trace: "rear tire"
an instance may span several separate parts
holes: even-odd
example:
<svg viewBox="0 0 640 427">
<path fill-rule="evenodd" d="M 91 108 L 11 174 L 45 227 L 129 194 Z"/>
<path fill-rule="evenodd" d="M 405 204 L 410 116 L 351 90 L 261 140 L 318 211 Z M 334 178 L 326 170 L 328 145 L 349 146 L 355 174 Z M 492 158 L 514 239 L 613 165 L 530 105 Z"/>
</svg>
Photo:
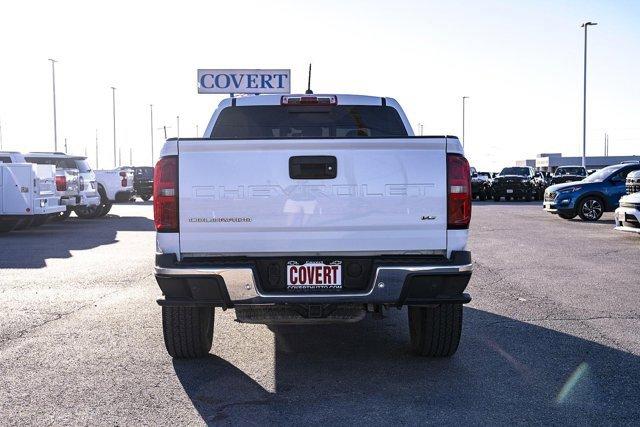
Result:
<svg viewBox="0 0 640 427">
<path fill-rule="evenodd" d="M 408 307 L 408 316 L 411 346 L 413 351 L 420 356 L 433 357 L 451 357 L 456 351 L 459 344 L 462 329 L 463 309 L 462 304 L 442 304 L 435 307 Z"/>
<path fill-rule="evenodd" d="M 67 210 L 56 214 L 52 217 L 52 221 L 59 222 L 66 221 L 64 220 L 68 219 L 71 213 L 71 211 L 68 207 Z"/>
<path fill-rule="evenodd" d="M 113 205 L 110 203 L 105 204 L 101 205 L 101 210 L 99 214 L 98 213 L 98 217 L 104 217 L 111 209 Z"/>
<path fill-rule="evenodd" d="M 162 306 L 162 314 L 163 332 L 165 345 L 168 352 L 173 358 L 197 358 L 206 356 L 209 352 L 212 346 L 215 315 L 215 309 L 212 307 L 180 307 Z"/>
<path fill-rule="evenodd" d="M 18 220 L 10 220 L 12 221 L 6 220 L 0 220 L 0 234 L 5 233 L 7 233 L 11 231 L 15 228 L 18 223 Z"/>
<path fill-rule="evenodd" d="M 38 227 L 46 223 L 49 219 L 50 218 L 46 215 L 36 215 L 33 220 L 31 226 L 32 227 Z"/>
<path fill-rule="evenodd" d="M 145 202 L 150 200 L 151 199 L 151 195 L 144 195 L 140 196 L 143 201 L 145 201 Z"/>
<path fill-rule="evenodd" d="M 29 217 L 29 218 L 21 218 L 13 229 L 13 231 L 17 231 L 26 229 L 26 228 L 30 227 L 33 222 L 33 217 Z"/>
<path fill-rule="evenodd" d="M 494 195 L 493 198 L 494 202 L 499 202 L 500 200 L 500 196 Z"/>
<path fill-rule="evenodd" d="M 93 206 L 86 206 L 78 207 L 74 210 L 77 216 L 82 219 L 93 219 L 99 216 L 102 209 L 101 205 L 97 205 Z"/>
</svg>

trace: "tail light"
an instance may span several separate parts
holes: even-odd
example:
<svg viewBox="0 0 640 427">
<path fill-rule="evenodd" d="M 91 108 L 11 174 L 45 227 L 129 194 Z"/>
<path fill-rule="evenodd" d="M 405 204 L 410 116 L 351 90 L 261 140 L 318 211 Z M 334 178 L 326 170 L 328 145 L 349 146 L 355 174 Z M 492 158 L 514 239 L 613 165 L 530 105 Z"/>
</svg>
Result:
<svg viewBox="0 0 640 427">
<path fill-rule="evenodd" d="M 154 219 L 155 227 L 158 232 L 178 232 L 178 160 L 177 156 L 162 157 L 157 163 L 154 172 L 154 187 L 153 191 Z"/>
<path fill-rule="evenodd" d="M 58 175 L 55 177 L 56 187 L 57 191 L 66 191 L 67 189 L 67 183 L 66 176 L 62 175 Z"/>
<path fill-rule="evenodd" d="M 127 177 L 126 179 L 127 173 L 124 171 L 122 171 L 118 174 L 122 177 L 121 184 L 122 187 L 126 187 L 127 185 Z"/>
<path fill-rule="evenodd" d="M 468 161 L 462 155 L 456 154 L 447 154 L 447 197 L 448 229 L 468 229 L 471 218 L 471 203 L 472 197 L 471 192 L 470 169 Z"/>
</svg>

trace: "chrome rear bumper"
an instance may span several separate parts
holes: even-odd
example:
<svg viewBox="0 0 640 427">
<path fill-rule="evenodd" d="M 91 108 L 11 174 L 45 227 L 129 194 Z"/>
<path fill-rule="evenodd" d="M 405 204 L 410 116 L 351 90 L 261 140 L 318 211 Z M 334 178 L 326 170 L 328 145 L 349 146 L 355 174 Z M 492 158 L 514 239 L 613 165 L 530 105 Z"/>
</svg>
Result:
<svg viewBox="0 0 640 427">
<path fill-rule="evenodd" d="M 363 292 L 309 292 L 305 293 L 261 291 L 253 266 L 223 267 L 210 266 L 204 267 L 166 267 L 156 266 L 155 271 L 156 278 L 166 298 L 158 301 L 162 305 L 167 305 L 167 301 L 180 305 L 199 305 L 213 302 L 217 305 L 256 304 L 272 304 L 295 303 L 300 304 L 361 303 L 384 304 L 402 304 L 410 302 L 424 304 L 443 302 L 470 302 L 470 297 L 463 293 L 470 278 L 473 267 L 470 257 L 466 262 L 458 264 L 380 266 L 376 268 L 372 282 Z M 212 293 L 214 287 L 218 288 Z"/>
</svg>

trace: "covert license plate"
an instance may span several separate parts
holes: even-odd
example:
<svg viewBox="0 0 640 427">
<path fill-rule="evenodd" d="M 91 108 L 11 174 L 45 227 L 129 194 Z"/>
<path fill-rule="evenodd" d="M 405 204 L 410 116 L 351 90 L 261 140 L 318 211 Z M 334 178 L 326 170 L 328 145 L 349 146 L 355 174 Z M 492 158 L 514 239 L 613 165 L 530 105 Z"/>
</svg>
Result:
<svg viewBox="0 0 640 427">
<path fill-rule="evenodd" d="M 287 278 L 287 289 L 342 289 L 342 265 L 338 262 L 327 264 L 323 262 L 308 261 L 303 264 L 299 264 L 294 261 L 289 261 L 286 268 Z"/>
</svg>

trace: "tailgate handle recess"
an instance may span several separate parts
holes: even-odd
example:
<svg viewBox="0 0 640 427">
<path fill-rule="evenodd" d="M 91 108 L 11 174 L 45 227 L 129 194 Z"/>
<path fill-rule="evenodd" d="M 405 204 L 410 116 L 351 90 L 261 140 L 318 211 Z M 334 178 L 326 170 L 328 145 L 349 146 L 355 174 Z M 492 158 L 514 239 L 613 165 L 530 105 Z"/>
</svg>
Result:
<svg viewBox="0 0 640 427">
<path fill-rule="evenodd" d="M 335 156 L 295 156 L 289 158 L 289 175 L 291 179 L 335 179 L 337 175 L 337 160 Z"/>
</svg>

